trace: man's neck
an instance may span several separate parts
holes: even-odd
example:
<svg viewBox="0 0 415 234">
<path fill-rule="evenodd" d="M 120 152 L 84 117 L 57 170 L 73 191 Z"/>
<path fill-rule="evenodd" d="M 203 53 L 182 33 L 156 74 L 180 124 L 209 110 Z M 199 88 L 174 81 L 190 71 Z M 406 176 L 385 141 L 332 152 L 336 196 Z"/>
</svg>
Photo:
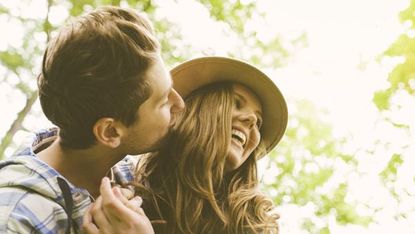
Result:
<svg viewBox="0 0 415 234">
<path fill-rule="evenodd" d="M 57 171 L 69 181 L 77 187 L 87 189 L 90 194 L 95 198 L 99 196 L 99 188 L 101 180 L 106 175 L 113 165 L 115 165 L 123 156 L 110 151 L 102 147 L 97 146 L 93 146 L 87 149 L 70 149 L 62 148 L 59 142 L 59 138 L 48 147 L 37 154 L 39 158 Z"/>
</svg>

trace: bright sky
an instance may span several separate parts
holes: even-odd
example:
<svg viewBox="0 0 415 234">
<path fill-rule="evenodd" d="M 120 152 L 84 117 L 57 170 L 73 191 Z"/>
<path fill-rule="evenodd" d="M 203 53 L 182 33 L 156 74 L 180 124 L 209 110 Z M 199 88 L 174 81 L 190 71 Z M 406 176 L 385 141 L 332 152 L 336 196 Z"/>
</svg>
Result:
<svg viewBox="0 0 415 234">
<path fill-rule="evenodd" d="M 397 61 L 385 59 L 379 63 L 376 59 L 397 37 L 404 29 L 398 18 L 398 13 L 408 6 L 408 0 L 260 0 L 256 3 L 266 15 L 265 21 L 252 22 L 246 26 L 257 31 L 260 38 L 266 40 L 277 34 L 289 39 L 306 32 L 308 47 L 295 52 L 284 67 L 267 70 L 287 97 L 291 106 L 293 100 L 304 99 L 310 100 L 319 107 L 328 111 L 328 120 L 333 124 L 335 132 L 339 136 L 351 136 L 352 149 L 363 148 L 378 140 L 385 142 L 393 142 L 391 148 L 377 149 L 372 156 L 364 152 L 355 157 L 360 157 L 359 174 L 348 178 L 351 185 L 350 199 L 362 201 L 383 209 L 375 219 L 376 223 L 367 228 L 358 226 L 339 226 L 332 215 L 328 220 L 332 233 L 384 234 L 389 233 L 415 233 L 415 214 L 403 219 L 394 219 L 391 215 L 403 210 L 407 207 L 414 208 L 415 200 L 409 196 L 405 204 L 395 204 L 378 180 L 377 173 L 386 165 L 391 152 L 396 152 L 400 147 L 413 141 L 415 134 L 415 107 L 415 98 L 402 93 L 396 101 L 404 107 L 391 117 L 411 126 L 409 132 L 400 131 L 379 120 L 380 116 L 372 101 L 373 92 L 387 86 L 388 73 Z M 210 21 L 208 11 L 199 4 L 189 0 L 160 0 L 155 2 L 161 6 L 156 12 L 159 18 L 165 17 L 181 25 L 183 40 L 191 44 L 196 56 L 203 54 L 211 54 L 222 55 L 238 46 L 238 39 L 227 32 L 227 25 Z M 24 102 L 19 93 L 9 88 L 7 84 L 0 84 L 0 93 L 5 94 L 0 97 L 0 105 L 4 111 L 0 118 L 0 135 L 4 134 Z M 313 205 L 302 207 L 287 205 L 281 208 L 283 233 L 301 233 L 298 223 L 302 218 L 313 217 Z M 0 51 L 8 44 L 18 47 L 21 42 L 22 31 L 11 23 L 0 18 Z M 401 169 L 398 182 L 402 189 L 408 189 L 414 177 L 413 167 L 415 160 L 407 157 L 407 161 Z M 41 128 L 49 125 L 41 116 L 38 104 L 35 115 L 26 124 L 28 128 Z M 55 7 L 50 20 L 59 25 L 66 16 L 64 7 Z M 45 15 L 40 7 L 40 11 L 26 11 L 32 18 Z M 36 9 L 45 4 L 40 0 L 32 1 L 33 6 L 25 9 Z M 402 151 L 402 155 L 415 155 L 415 147 Z M 17 4 L 18 1 L 8 0 L 3 4 Z M 363 207 L 357 207 L 362 214 L 368 211 Z M 346 167 L 339 167 L 344 173 L 348 172 Z M 0 68 L 0 74 L 4 75 L 5 71 Z M 415 195 L 414 187 L 410 192 Z M 317 224 L 322 220 L 314 219 Z"/>
</svg>

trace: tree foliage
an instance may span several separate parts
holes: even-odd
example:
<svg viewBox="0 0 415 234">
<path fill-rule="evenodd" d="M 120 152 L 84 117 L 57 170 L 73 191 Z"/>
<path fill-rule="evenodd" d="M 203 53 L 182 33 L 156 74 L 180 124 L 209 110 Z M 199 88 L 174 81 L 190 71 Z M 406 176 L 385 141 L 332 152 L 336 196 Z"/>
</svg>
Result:
<svg viewBox="0 0 415 234">
<path fill-rule="evenodd" d="M 388 81 L 389 86 L 386 89 L 378 91 L 374 96 L 374 101 L 378 108 L 383 112 L 395 110 L 400 110 L 406 108 L 414 109 L 414 106 L 404 107 L 398 102 L 393 103 L 392 100 L 402 93 L 406 93 L 410 96 L 414 97 L 415 93 L 415 28 L 415 0 L 409 0 L 409 6 L 400 13 L 400 21 L 406 26 L 405 30 L 392 44 L 383 54 L 383 57 L 392 58 L 399 58 L 401 62 L 396 65 L 389 74 Z M 405 195 L 399 192 L 396 186 L 399 170 L 405 163 L 405 151 L 413 145 L 413 141 L 409 143 L 403 146 L 402 149 L 391 154 L 388 164 L 380 174 L 381 179 L 392 195 L 393 195 L 399 203 L 404 199 Z M 399 121 L 399 119 L 388 116 L 385 119 L 392 124 L 395 128 L 403 131 L 410 135 L 409 130 L 414 127 L 413 122 L 414 121 L 404 122 Z"/>
<path fill-rule="evenodd" d="M 414 35 L 415 29 L 415 1 L 411 0 L 408 8 L 401 12 L 400 17 L 401 21 L 407 25 L 409 25 L 405 33 L 399 36 L 393 44 L 385 51 L 384 56 L 389 57 L 401 57 L 403 62 L 397 65 L 392 71 L 389 76 L 389 87 L 376 93 L 374 97 L 374 101 L 380 110 L 386 110 L 390 108 L 392 98 L 399 90 L 403 90 L 414 96 L 415 92 L 415 53 L 414 55 L 415 47 L 415 39 Z"/>
<path fill-rule="evenodd" d="M 352 224 L 367 225 L 372 222 L 371 217 L 359 215 L 355 210 L 356 202 L 348 202 L 345 198 L 348 192 L 348 184 L 345 178 L 341 179 L 333 179 L 339 177 L 337 170 L 346 166 L 352 169 L 356 166 L 357 162 L 354 157 L 354 153 L 345 152 L 344 147 L 347 139 L 333 137 L 332 126 L 324 121 L 324 111 L 317 109 L 311 102 L 299 99 L 296 103 L 295 108 L 291 110 L 290 121 L 291 125 L 287 130 L 283 140 L 277 149 L 271 154 L 270 169 L 279 171 L 278 175 L 265 185 L 267 191 L 273 194 L 274 200 L 276 204 L 296 204 L 300 206 L 306 206 L 310 204 L 314 207 L 313 212 L 314 216 L 320 219 L 326 225 L 319 227 L 309 219 L 304 220 L 302 226 L 311 233 L 330 233 L 327 221 L 324 221 L 326 217 L 335 214 L 337 223 L 342 224 Z"/>
</svg>

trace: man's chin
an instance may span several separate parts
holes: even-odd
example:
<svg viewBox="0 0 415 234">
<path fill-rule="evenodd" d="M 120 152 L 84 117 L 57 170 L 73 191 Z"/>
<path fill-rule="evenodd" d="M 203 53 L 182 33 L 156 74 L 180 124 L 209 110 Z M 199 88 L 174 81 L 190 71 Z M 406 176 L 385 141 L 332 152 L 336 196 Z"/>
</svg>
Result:
<svg viewBox="0 0 415 234">
<path fill-rule="evenodd" d="M 133 152 L 129 152 L 128 155 L 142 155 L 144 154 L 156 152 L 158 150 L 163 146 L 163 142 L 165 141 L 159 141 L 155 143 L 150 147 L 145 148 L 138 151 Z"/>
<path fill-rule="evenodd" d="M 149 153 L 157 151 L 161 148 L 168 144 L 168 134 L 166 134 L 166 135 L 156 142 L 149 148 L 149 150 L 148 148 L 146 153 Z"/>
</svg>

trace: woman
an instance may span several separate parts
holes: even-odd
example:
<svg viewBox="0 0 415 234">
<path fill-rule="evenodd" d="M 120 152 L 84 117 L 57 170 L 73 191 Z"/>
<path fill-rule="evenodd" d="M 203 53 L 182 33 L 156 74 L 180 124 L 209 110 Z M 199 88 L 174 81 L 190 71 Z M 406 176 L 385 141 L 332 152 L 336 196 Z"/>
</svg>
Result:
<svg viewBox="0 0 415 234">
<path fill-rule="evenodd" d="M 258 191 L 258 183 L 256 167 L 256 161 L 272 149 L 281 138 L 285 130 L 287 121 L 287 111 L 284 99 L 277 87 L 266 75 L 250 65 L 233 59 L 217 57 L 206 57 L 185 62 L 172 70 L 174 87 L 185 99 L 186 109 L 174 122 L 170 135 L 163 146 L 156 152 L 142 157 L 138 166 L 136 182 L 138 186 L 142 185 L 152 193 L 150 197 L 144 199 L 143 208 L 150 220 L 163 220 L 161 224 L 152 224 L 156 233 L 278 233 L 277 215 L 271 213 L 274 207 L 272 202 Z"/>
</svg>

